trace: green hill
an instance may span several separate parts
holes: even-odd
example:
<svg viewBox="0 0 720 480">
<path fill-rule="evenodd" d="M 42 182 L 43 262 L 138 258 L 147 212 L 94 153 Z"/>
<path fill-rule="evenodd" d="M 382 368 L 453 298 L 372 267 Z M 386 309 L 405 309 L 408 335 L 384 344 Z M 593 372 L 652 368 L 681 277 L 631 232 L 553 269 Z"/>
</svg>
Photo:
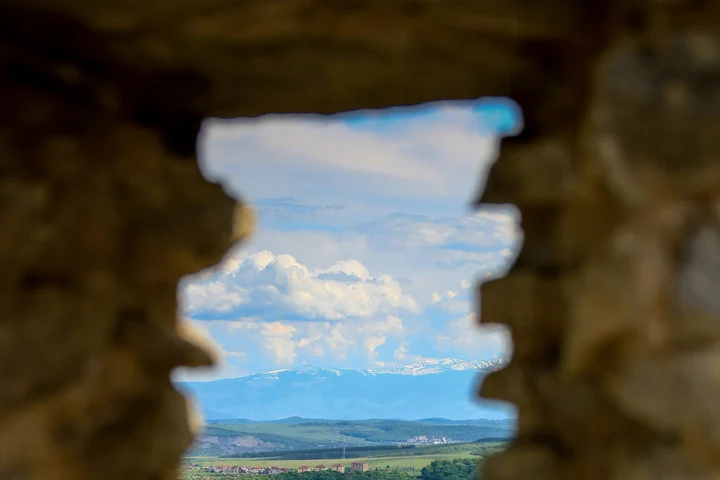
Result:
<svg viewBox="0 0 720 480">
<path fill-rule="evenodd" d="M 472 420 L 467 422 L 436 419 L 416 421 L 392 420 L 316 420 L 293 418 L 292 421 L 266 422 L 233 421 L 209 423 L 189 454 L 218 456 L 229 455 L 267 455 L 271 452 L 285 452 L 292 451 L 299 455 L 305 450 L 347 449 L 360 448 L 383 446 L 397 449 L 396 445 L 418 436 L 444 438 L 449 442 L 472 442 L 482 439 L 508 439 L 514 436 L 515 423 L 508 420 Z"/>
</svg>

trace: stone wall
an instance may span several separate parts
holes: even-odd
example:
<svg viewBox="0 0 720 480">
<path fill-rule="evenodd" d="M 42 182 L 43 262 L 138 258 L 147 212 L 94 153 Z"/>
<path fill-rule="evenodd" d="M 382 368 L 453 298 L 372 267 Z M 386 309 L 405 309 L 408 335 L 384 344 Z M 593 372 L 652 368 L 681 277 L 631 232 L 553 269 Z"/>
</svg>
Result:
<svg viewBox="0 0 720 480">
<path fill-rule="evenodd" d="M 487 378 L 481 394 L 515 403 L 520 411 L 519 437 L 508 451 L 487 462 L 484 479 L 707 479 L 720 477 L 720 305 L 716 293 L 720 273 L 720 4 L 707 0 L 530 1 L 442 0 L 324 0 L 87 2 L 83 0 L 6 0 L 0 7 L 0 373 L 0 479 L 173 479 L 178 457 L 191 440 L 186 403 L 170 384 L 169 373 L 175 366 L 208 364 L 212 358 L 177 327 L 175 295 L 178 278 L 216 263 L 233 241 L 249 233 L 251 216 L 199 175 L 194 147 L 201 120 L 209 116 L 251 116 L 271 112 L 332 112 L 489 95 L 510 95 L 524 108 L 525 131 L 506 140 L 479 201 L 517 204 L 523 214 L 524 247 L 508 277 L 482 286 L 482 320 L 510 326 L 516 355 L 508 368 Z"/>
</svg>

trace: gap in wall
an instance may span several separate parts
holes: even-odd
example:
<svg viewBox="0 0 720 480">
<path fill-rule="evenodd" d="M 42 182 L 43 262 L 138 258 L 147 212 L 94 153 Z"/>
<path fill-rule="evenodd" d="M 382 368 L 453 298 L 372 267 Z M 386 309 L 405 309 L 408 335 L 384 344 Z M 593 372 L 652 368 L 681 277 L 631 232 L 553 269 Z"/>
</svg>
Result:
<svg viewBox="0 0 720 480">
<path fill-rule="evenodd" d="M 417 106 L 353 112 L 331 116 L 307 115 L 269 115 L 253 119 L 207 120 L 199 138 L 200 167 L 208 180 L 221 183 L 229 195 L 251 205 L 258 219 L 253 237 L 232 249 L 219 267 L 183 279 L 178 292 L 182 319 L 212 338 L 220 357 L 217 367 L 204 371 L 177 370 L 173 379 L 197 401 L 209 428 L 246 424 L 232 440 L 210 439 L 204 451 L 197 443 L 192 451 L 213 454 L 322 446 L 371 445 L 372 441 L 343 433 L 296 442 L 281 440 L 277 432 L 253 431 L 245 421 L 283 423 L 288 418 L 335 420 L 448 418 L 453 421 L 485 419 L 502 422 L 515 417 L 511 406 L 476 399 L 477 370 L 488 372 L 507 363 L 513 351 L 509 335 L 500 325 L 477 326 L 474 282 L 503 276 L 522 242 L 517 210 L 511 205 L 485 205 L 475 211 L 470 205 L 497 155 L 501 136 L 517 134 L 522 122 L 514 101 L 493 98 L 461 102 L 436 102 Z"/>
</svg>

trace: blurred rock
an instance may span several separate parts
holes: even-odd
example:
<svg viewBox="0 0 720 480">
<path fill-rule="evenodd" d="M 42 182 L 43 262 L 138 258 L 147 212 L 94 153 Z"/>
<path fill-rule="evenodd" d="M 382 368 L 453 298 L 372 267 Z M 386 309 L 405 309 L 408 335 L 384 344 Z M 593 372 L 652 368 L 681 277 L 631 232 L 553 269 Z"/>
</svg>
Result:
<svg viewBox="0 0 720 480">
<path fill-rule="evenodd" d="M 168 375 L 175 366 L 208 364 L 212 358 L 177 324 L 176 289 L 179 278 L 217 263 L 234 241 L 250 235 L 254 216 L 201 177 L 195 157 L 195 141 L 203 118 L 286 112 L 324 113 L 493 95 L 513 97 L 523 108 L 525 129 L 519 136 L 506 139 L 480 200 L 516 204 L 523 216 L 524 245 L 509 276 L 483 286 L 483 322 L 507 324 L 515 341 L 515 358 L 509 367 L 486 380 L 484 394 L 517 403 L 520 414 L 517 444 L 485 464 L 484 480 L 542 479 L 639 480 L 652 478 L 703 479 L 720 477 L 718 425 L 718 280 L 720 169 L 720 2 L 697 0 L 666 2 L 651 0 L 574 1 L 368 0 L 357 1 L 285 0 L 203 3 L 187 0 L 133 2 L 69 0 L 8 0 L 0 6 L 0 377 L 0 478 L 67 480 L 175 479 L 178 457 L 192 440 L 185 399 L 174 390 Z"/>
</svg>

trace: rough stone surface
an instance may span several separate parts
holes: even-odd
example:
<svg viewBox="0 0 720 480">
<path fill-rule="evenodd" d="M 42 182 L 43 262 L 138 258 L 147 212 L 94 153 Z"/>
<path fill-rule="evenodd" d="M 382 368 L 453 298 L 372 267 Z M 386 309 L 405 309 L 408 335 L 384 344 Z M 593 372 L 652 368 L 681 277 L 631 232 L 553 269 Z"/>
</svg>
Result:
<svg viewBox="0 0 720 480">
<path fill-rule="evenodd" d="M 524 143 L 510 138 L 488 180 L 483 202 L 516 202 L 522 213 L 525 244 L 508 276 L 482 287 L 482 321 L 504 323 L 512 329 L 516 356 L 507 369 L 491 376 L 480 389 L 483 395 L 516 403 L 521 414 L 516 445 L 487 464 L 485 478 L 620 479 L 671 479 L 720 478 L 720 418 L 718 360 L 720 317 L 717 305 L 719 236 L 717 203 L 720 198 L 720 103 L 720 36 L 707 25 L 720 19 L 708 11 L 704 23 L 673 18 L 672 8 L 691 8 L 692 2 L 676 2 L 674 7 L 658 4 L 642 32 L 614 36 L 592 63 L 594 72 L 574 136 L 539 135 Z M 530 175 L 528 170 L 539 171 L 550 167 L 556 176 Z M 527 169 L 531 158 L 541 163 Z"/>
<path fill-rule="evenodd" d="M 0 479 L 174 479 L 177 459 L 192 437 L 186 400 L 173 389 L 168 373 L 176 366 L 208 364 L 212 357 L 176 319 L 176 288 L 179 277 L 216 264 L 233 241 L 251 232 L 253 213 L 227 198 L 220 187 L 203 181 L 195 157 L 195 139 L 203 118 L 283 112 L 324 113 L 490 95 L 509 95 L 523 107 L 526 128 L 518 137 L 506 139 L 480 200 L 516 204 L 523 215 L 524 245 L 508 277 L 482 286 L 482 321 L 509 325 L 515 342 L 515 358 L 508 368 L 489 377 L 481 389 L 484 396 L 515 402 L 520 413 L 519 435 L 511 449 L 486 462 L 484 480 L 720 479 L 720 315 L 717 298 L 720 211 L 720 3 L 707 0 L 542 0 L 361 0 L 169 1 L 7 0 L 0 5 L 0 407 Z"/>
</svg>

